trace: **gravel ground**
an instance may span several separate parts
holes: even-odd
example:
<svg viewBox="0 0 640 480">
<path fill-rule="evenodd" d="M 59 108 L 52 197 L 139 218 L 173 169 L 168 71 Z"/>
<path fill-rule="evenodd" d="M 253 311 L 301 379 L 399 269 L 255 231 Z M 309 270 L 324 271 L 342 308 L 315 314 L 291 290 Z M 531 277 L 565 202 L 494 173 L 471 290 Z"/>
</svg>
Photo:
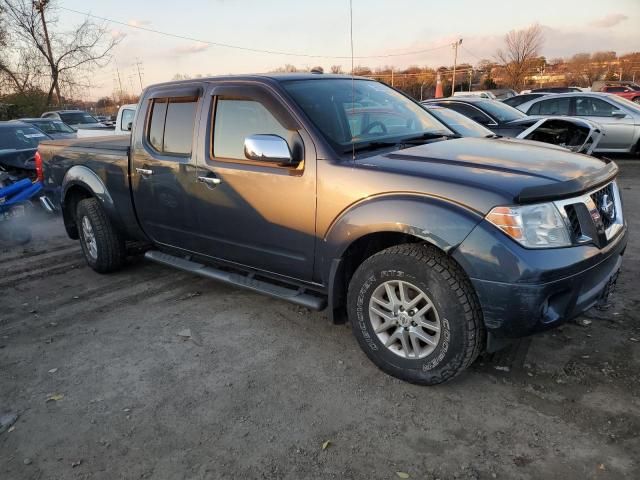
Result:
<svg viewBox="0 0 640 480">
<path fill-rule="evenodd" d="M 640 326 L 638 322 L 640 242 L 632 230 L 640 221 L 640 161 L 620 161 L 626 213 L 632 231 L 612 309 L 605 312 L 593 310 L 574 322 L 524 341 L 498 355 L 482 358 L 466 373 L 447 385 L 428 388 L 403 383 L 378 371 L 358 348 L 347 326 L 331 326 L 324 315 L 139 260 L 117 274 L 100 276 L 85 266 L 78 243 L 67 239 L 59 219 L 42 219 L 34 229 L 34 240 L 24 248 L 0 248 L 0 285 L 3 289 L 0 312 L 0 411 L 15 410 L 20 416 L 11 430 L 0 434 L 0 479 L 55 479 L 382 478 L 469 479 L 605 479 L 638 478 L 640 461 Z"/>
</svg>

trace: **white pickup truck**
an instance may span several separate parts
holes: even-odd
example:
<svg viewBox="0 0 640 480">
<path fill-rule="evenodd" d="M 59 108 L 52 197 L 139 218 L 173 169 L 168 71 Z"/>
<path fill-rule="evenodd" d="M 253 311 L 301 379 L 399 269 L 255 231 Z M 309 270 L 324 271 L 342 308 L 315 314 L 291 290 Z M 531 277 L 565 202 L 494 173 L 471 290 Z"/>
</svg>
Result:
<svg viewBox="0 0 640 480">
<path fill-rule="evenodd" d="M 118 135 L 129 134 L 131 131 L 131 126 L 136 112 L 137 104 L 128 104 L 120 106 L 117 116 L 114 128 L 81 128 L 77 129 L 77 138 L 83 138 L 101 136 Z"/>
</svg>

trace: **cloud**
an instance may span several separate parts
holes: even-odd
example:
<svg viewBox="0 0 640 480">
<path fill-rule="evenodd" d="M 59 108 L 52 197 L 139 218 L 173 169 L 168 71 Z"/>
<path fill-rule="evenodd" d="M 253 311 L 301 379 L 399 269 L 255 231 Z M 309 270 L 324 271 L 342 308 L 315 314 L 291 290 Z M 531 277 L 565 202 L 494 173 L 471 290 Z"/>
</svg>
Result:
<svg viewBox="0 0 640 480">
<path fill-rule="evenodd" d="M 628 19 L 629 17 L 623 14 L 618 13 L 616 14 L 611 14 L 600 18 L 590 22 L 589 26 L 600 28 L 609 28 L 614 26 Z"/>
<path fill-rule="evenodd" d="M 127 34 L 121 30 L 115 29 L 110 31 L 110 34 L 113 40 L 117 41 L 121 40 L 127 36 Z"/>
<path fill-rule="evenodd" d="M 185 55 L 193 54 L 203 52 L 209 48 L 209 44 L 201 42 L 196 42 L 185 46 L 177 47 L 172 50 L 172 53 L 176 54 Z"/>
<path fill-rule="evenodd" d="M 147 26 L 151 24 L 151 22 L 147 20 L 133 19 L 131 19 L 127 22 L 129 26 L 134 27 L 142 27 Z"/>
</svg>

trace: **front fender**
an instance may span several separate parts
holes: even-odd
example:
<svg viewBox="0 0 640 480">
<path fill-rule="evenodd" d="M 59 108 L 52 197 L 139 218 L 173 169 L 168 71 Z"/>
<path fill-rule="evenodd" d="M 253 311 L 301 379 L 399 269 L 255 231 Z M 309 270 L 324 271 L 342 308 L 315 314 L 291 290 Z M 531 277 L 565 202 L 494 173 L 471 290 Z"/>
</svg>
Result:
<svg viewBox="0 0 640 480">
<path fill-rule="evenodd" d="M 466 207 L 441 198 L 409 193 L 405 194 L 387 194 L 370 197 L 355 204 L 347 209 L 332 223 L 323 239 L 323 264 L 328 265 L 333 259 L 341 258 L 346 250 L 353 242 L 366 235 L 379 232 L 394 232 L 408 234 L 422 239 L 447 252 L 459 245 L 482 219 L 480 214 Z"/>
</svg>

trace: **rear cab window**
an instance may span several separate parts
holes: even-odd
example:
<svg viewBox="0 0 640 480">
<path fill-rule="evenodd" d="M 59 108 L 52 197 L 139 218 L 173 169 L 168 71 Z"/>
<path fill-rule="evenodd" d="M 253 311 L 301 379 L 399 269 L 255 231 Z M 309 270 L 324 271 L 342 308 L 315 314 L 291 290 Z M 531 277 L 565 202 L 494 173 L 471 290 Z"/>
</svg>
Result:
<svg viewBox="0 0 640 480">
<path fill-rule="evenodd" d="M 135 110 L 129 109 L 124 109 L 121 116 L 120 129 L 124 131 L 129 130 L 129 124 L 132 123 L 135 115 Z"/>
</svg>

